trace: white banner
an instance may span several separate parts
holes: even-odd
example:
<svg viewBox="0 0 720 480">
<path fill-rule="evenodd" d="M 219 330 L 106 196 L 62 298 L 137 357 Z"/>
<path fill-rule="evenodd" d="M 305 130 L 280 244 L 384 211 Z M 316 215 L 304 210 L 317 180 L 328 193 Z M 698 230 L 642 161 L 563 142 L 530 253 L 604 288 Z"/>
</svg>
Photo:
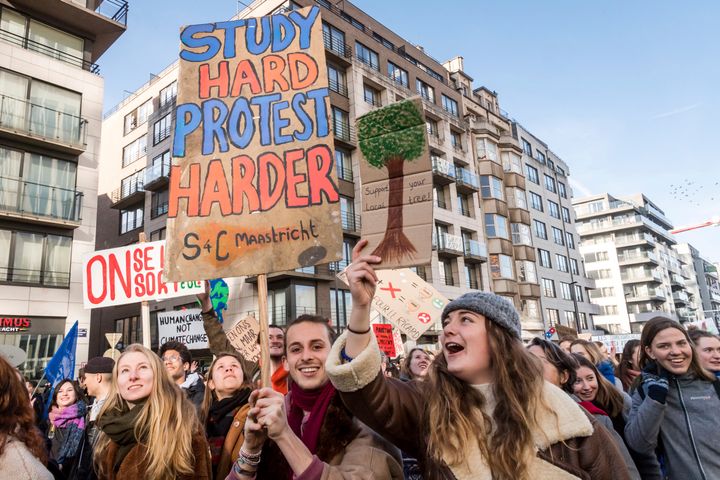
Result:
<svg viewBox="0 0 720 480">
<path fill-rule="evenodd" d="M 206 333 L 204 329 L 202 317 L 200 309 L 186 309 L 186 310 L 163 312 L 157 313 L 158 327 L 158 345 L 161 345 L 168 341 L 178 341 L 186 345 L 189 350 L 208 348 L 208 341 Z"/>
<path fill-rule="evenodd" d="M 616 335 L 592 335 L 592 341 L 601 341 L 605 345 L 609 352 L 618 353 L 622 353 L 623 350 L 626 343 L 631 340 L 640 340 L 640 334 L 618 334 Z"/>
<path fill-rule="evenodd" d="M 166 283 L 163 279 L 163 270 L 165 250 L 165 241 L 137 243 L 130 246 L 93 252 L 86 257 L 83 263 L 83 297 L 85 309 L 89 309 L 109 306 L 135 303 L 147 300 L 158 300 L 196 294 L 204 291 L 204 282 L 196 281 Z"/>
</svg>

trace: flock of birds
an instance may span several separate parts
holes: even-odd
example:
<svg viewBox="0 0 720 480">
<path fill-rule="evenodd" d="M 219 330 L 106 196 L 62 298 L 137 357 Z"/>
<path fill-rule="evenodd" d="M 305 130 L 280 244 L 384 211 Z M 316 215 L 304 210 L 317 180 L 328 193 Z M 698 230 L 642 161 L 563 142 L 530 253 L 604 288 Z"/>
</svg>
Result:
<svg viewBox="0 0 720 480">
<path fill-rule="evenodd" d="M 686 179 L 682 182 L 670 185 L 670 194 L 673 199 L 682 202 L 686 202 L 693 206 L 702 206 L 706 201 L 714 202 L 720 199 L 720 181 L 716 181 L 711 185 L 706 188 L 700 182 Z"/>
</svg>

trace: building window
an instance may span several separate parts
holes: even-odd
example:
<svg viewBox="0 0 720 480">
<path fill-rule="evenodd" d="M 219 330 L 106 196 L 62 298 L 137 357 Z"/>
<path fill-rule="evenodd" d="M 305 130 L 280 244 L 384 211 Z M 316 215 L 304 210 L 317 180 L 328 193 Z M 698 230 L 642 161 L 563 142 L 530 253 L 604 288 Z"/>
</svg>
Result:
<svg viewBox="0 0 720 480">
<path fill-rule="evenodd" d="M 438 261 L 438 265 L 440 277 L 440 281 L 445 285 L 451 286 L 455 285 L 452 269 L 451 260 L 439 259 Z"/>
<path fill-rule="evenodd" d="M 561 182 L 557 182 L 559 194 L 562 198 L 567 198 L 567 193 L 565 184 Z"/>
<path fill-rule="evenodd" d="M 298 316 L 304 314 L 309 314 L 314 315 L 318 313 L 316 305 L 316 293 L 315 286 L 308 285 L 294 284 L 295 316 Z"/>
<path fill-rule="evenodd" d="M 472 213 L 470 207 L 471 202 L 468 195 L 460 194 L 457 195 L 458 205 L 458 209 L 461 214 L 466 217 L 472 217 Z"/>
<path fill-rule="evenodd" d="M 511 224 L 512 236 L 512 240 L 513 244 L 519 245 L 523 245 L 532 246 L 532 239 L 529 225 L 514 223 Z"/>
<path fill-rule="evenodd" d="M 562 217 L 563 221 L 566 223 L 571 223 L 571 219 L 569 209 L 565 207 L 561 207 Z"/>
<path fill-rule="evenodd" d="M 466 288 L 473 289 L 480 289 L 480 284 L 479 280 L 478 270 L 476 266 L 472 264 L 465 264 L 465 284 Z"/>
<path fill-rule="evenodd" d="M 571 285 L 567 283 L 563 282 L 560 282 L 561 290 L 561 297 L 566 300 L 572 300 Z"/>
<path fill-rule="evenodd" d="M 539 308 L 539 304 L 537 300 L 533 299 L 529 299 L 523 298 L 521 300 L 522 312 L 527 319 L 536 320 L 540 320 Z"/>
<path fill-rule="evenodd" d="M 431 119 L 426 117 L 425 122 L 426 126 L 426 130 L 429 136 L 435 137 L 439 137 L 439 133 L 438 124 L 434 119 Z"/>
<path fill-rule="evenodd" d="M 68 288 L 70 284 L 70 268 L 72 244 L 72 237 L 4 229 L 0 229 L 0 282 L 6 283 L 40 285 L 40 286 Z"/>
<path fill-rule="evenodd" d="M 568 266 L 567 257 L 563 255 L 559 254 L 556 254 L 556 261 L 557 269 L 560 271 L 564 272 L 568 272 Z"/>
<path fill-rule="evenodd" d="M 135 229 L 142 227 L 143 223 L 143 207 L 138 207 L 120 211 L 120 233 L 121 235 L 129 232 Z"/>
<path fill-rule="evenodd" d="M 516 266 L 516 270 L 518 273 L 518 281 L 525 283 L 532 283 L 537 284 L 537 276 L 535 262 L 525 260 L 515 261 Z"/>
<path fill-rule="evenodd" d="M 370 49 L 361 43 L 356 41 L 355 47 L 356 51 L 356 55 L 359 60 L 363 63 L 369 66 L 373 69 L 379 71 L 379 65 L 378 54 L 374 50 Z"/>
<path fill-rule="evenodd" d="M 490 266 L 492 278 L 497 279 L 514 279 L 513 268 L 513 262 L 512 257 L 502 254 L 493 254 L 489 256 L 490 258 Z"/>
<path fill-rule="evenodd" d="M 381 106 L 380 96 L 380 92 L 374 88 L 366 84 L 363 84 L 363 91 L 364 101 L 369 104 L 377 107 Z"/>
<path fill-rule="evenodd" d="M 462 135 L 459 133 L 453 130 L 450 131 L 450 136 L 451 144 L 456 151 L 461 151 L 463 150 L 462 139 Z"/>
<path fill-rule="evenodd" d="M 485 228 L 487 237 L 492 237 L 509 238 L 507 224 L 507 219 L 503 216 L 495 214 L 485 214 Z"/>
<path fill-rule="evenodd" d="M 555 285 L 553 279 L 542 278 L 542 290 L 543 296 L 550 298 L 555 298 L 556 296 Z"/>
<path fill-rule="evenodd" d="M 124 146 L 123 152 L 122 167 L 126 167 L 146 155 L 147 149 L 147 136 L 142 136 L 125 147 Z"/>
<path fill-rule="evenodd" d="M 550 216 L 554 217 L 552 218 L 560 219 L 560 210 L 559 205 L 555 202 L 548 200 L 549 212 Z"/>
<path fill-rule="evenodd" d="M 443 94 L 441 96 L 442 105 L 443 109 L 452 115 L 458 117 L 459 115 L 458 102 L 450 98 Z"/>
<path fill-rule="evenodd" d="M 165 189 L 160 191 L 154 192 L 151 197 L 151 218 L 155 218 L 159 216 L 163 215 L 167 213 L 168 209 L 169 189 Z"/>
<path fill-rule="evenodd" d="M 330 305 L 331 317 L 336 328 L 341 329 L 345 328 L 349 319 L 350 313 L 352 309 L 352 297 L 349 290 L 334 289 L 330 288 Z"/>
<path fill-rule="evenodd" d="M 332 109 L 332 113 L 333 131 L 336 137 L 342 140 L 347 141 L 351 141 L 349 116 L 348 112 L 333 106 Z"/>
<path fill-rule="evenodd" d="M 547 240 L 548 238 L 547 231 L 545 223 L 541 222 L 537 220 L 533 220 L 533 224 L 536 237 L 541 238 L 539 239 Z"/>
<path fill-rule="evenodd" d="M 575 297 L 578 302 L 583 302 L 584 300 L 583 295 L 583 291 L 582 286 L 576 284 L 575 286 L 574 284 L 575 293 Z"/>
<path fill-rule="evenodd" d="M 131 195 L 144 189 L 144 184 L 145 174 L 144 170 L 140 170 L 128 176 L 121 180 L 121 186 L 120 190 L 121 194 L 120 199 L 125 198 Z"/>
<path fill-rule="evenodd" d="M 564 246 L 565 245 L 562 230 L 559 229 L 555 227 L 552 227 L 553 237 L 553 239 L 556 244 Z"/>
<path fill-rule="evenodd" d="M 505 172 L 512 172 L 517 173 L 522 175 L 523 174 L 521 157 L 513 152 L 508 152 L 506 151 L 501 153 L 502 164 Z"/>
<path fill-rule="evenodd" d="M 174 103 L 176 101 L 177 93 L 177 81 L 175 81 L 169 85 L 161 90 L 159 96 L 159 107 L 161 109 L 167 105 Z"/>
<path fill-rule="evenodd" d="M 519 208 L 527 210 L 527 201 L 525 191 L 519 188 L 515 187 L 509 187 L 505 190 L 510 193 L 508 194 L 509 206 L 512 208 Z"/>
<path fill-rule="evenodd" d="M 536 160 L 541 163 L 544 164 L 546 163 L 546 159 L 545 155 L 541 152 L 540 151 L 536 151 Z"/>
<path fill-rule="evenodd" d="M 530 203 L 533 209 L 543 212 L 543 204 L 542 197 L 539 195 L 533 192 L 529 192 L 531 201 Z"/>
<path fill-rule="evenodd" d="M 571 271 L 574 275 L 580 275 L 579 270 L 578 263 L 576 259 L 572 258 L 570 259 Z"/>
<path fill-rule="evenodd" d="M 432 104 L 435 101 L 434 88 L 429 85 L 420 79 L 416 79 L 416 89 L 422 98 L 431 102 Z"/>
<path fill-rule="evenodd" d="M 323 39 L 325 48 L 332 51 L 342 57 L 350 57 L 349 48 L 345 43 L 345 37 L 344 32 L 328 24 L 323 22 Z"/>
<path fill-rule="evenodd" d="M 498 156 L 497 145 L 489 139 L 480 138 L 476 140 L 476 143 L 478 159 L 488 159 L 498 163 Z"/>
<path fill-rule="evenodd" d="M 407 88 L 409 87 L 408 76 L 408 72 L 392 62 L 388 61 L 388 76 L 395 82 Z"/>
<path fill-rule="evenodd" d="M 331 90 L 343 96 L 348 97 L 348 92 L 345 71 L 342 69 L 331 64 L 328 64 L 328 82 L 330 90 Z"/>
<path fill-rule="evenodd" d="M 531 166 L 527 164 L 525 164 L 526 170 L 526 175 L 528 180 L 534 183 L 539 185 L 539 176 L 538 171 L 536 168 Z"/>
<path fill-rule="evenodd" d="M 171 123 L 171 118 L 172 114 L 169 113 L 156 122 L 153 126 L 153 145 L 156 145 L 162 141 L 170 136 L 172 126 Z"/>
<path fill-rule="evenodd" d="M 150 241 L 156 241 L 165 240 L 166 236 L 166 227 L 162 227 L 162 228 L 152 231 L 150 235 Z"/>
<path fill-rule="evenodd" d="M 354 207 L 354 199 L 340 195 L 340 209 L 341 213 L 342 227 L 344 230 L 355 231 L 359 231 L 359 223 L 356 217 Z"/>
<path fill-rule="evenodd" d="M 434 185 L 433 189 L 435 204 L 438 207 L 444 209 L 448 209 L 447 203 L 445 195 L 445 188 L 442 186 Z"/>
<path fill-rule="evenodd" d="M 539 258 L 539 262 L 542 267 L 551 268 L 552 268 L 552 266 L 550 252 L 546 250 L 542 249 L 538 249 Z"/>
<path fill-rule="evenodd" d="M 550 176 L 546 174 L 544 176 L 546 189 L 554 193 L 556 193 L 556 191 L 555 180 Z"/>
<path fill-rule="evenodd" d="M 565 321 L 566 326 L 575 326 L 576 322 L 575 321 L 575 312 L 573 311 L 564 311 Z"/>
<path fill-rule="evenodd" d="M 493 198 L 501 200 L 504 200 L 503 187 L 502 181 L 497 177 L 485 175 L 481 175 L 480 178 L 481 190 L 481 194 L 483 198 Z"/>
<path fill-rule="evenodd" d="M 526 139 L 522 138 L 521 139 L 523 151 L 525 154 L 531 157 L 533 156 L 532 153 L 532 146 Z"/>
<path fill-rule="evenodd" d="M 122 337 L 121 340 L 124 345 L 128 345 L 142 342 L 142 322 L 139 316 L 133 316 L 115 320 L 115 333 L 122 333 Z"/>
<path fill-rule="evenodd" d="M 569 232 L 566 232 L 566 236 L 567 246 L 572 249 L 575 249 L 575 243 L 573 234 Z"/>
<path fill-rule="evenodd" d="M 153 104 L 152 100 L 149 100 L 124 117 L 124 134 L 126 135 L 138 127 L 144 124 L 153 112 Z"/>
<path fill-rule="evenodd" d="M 346 150 L 341 148 L 335 147 L 335 153 L 336 165 L 338 178 L 348 181 L 352 182 L 354 179 L 352 165 L 352 161 L 350 153 Z"/>
<path fill-rule="evenodd" d="M 546 308 L 546 314 L 549 326 L 554 326 L 558 324 L 559 322 L 559 313 L 557 309 L 554 309 Z"/>
</svg>

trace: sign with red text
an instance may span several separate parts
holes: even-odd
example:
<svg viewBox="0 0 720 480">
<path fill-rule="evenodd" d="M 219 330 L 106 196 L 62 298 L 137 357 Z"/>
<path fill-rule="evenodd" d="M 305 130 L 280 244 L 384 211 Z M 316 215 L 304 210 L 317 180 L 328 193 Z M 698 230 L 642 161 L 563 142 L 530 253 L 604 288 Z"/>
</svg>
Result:
<svg viewBox="0 0 720 480">
<path fill-rule="evenodd" d="M 380 350 L 386 354 L 390 358 L 395 358 L 397 355 L 395 347 L 395 343 L 391 324 L 373 324 L 372 327 Z"/>
<path fill-rule="evenodd" d="M 175 283 L 165 282 L 163 278 L 163 270 L 165 251 L 165 241 L 137 243 L 130 246 L 93 252 L 86 257 L 83 263 L 83 296 L 84 306 L 88 309 L 135 303 L 148 300 L 160 300 L 205 292 L 203 281 L 186 281 Z"/>
<path fill-rule="evenodd" d="M 443 308 L 449 301 L 431 285 L 420 278 L 416 273 L 409 269 L 387 269 L 374 271 L 378 278 L 377 286 L 372 304 L 373 308 L 403 333 L 413 340 L 417 340 L 422 334 L 432 326 L 438 326 Z M 337 277 L 347 284 L 347 279 L 344 271 L 339 273 Z"/>
<path fill-rule="evenodd" d="M 319 6 L 312 6 L 280 15 L 187 26 L 182 28 L 176 118 L 172 151 L 167 230 L 167 277 L 174 281 L 250 275 L 290 270 L 338 260 L 342 258 L 342 237 L 339 190 L 335 166 L 327 73 Z"/>
</svg>

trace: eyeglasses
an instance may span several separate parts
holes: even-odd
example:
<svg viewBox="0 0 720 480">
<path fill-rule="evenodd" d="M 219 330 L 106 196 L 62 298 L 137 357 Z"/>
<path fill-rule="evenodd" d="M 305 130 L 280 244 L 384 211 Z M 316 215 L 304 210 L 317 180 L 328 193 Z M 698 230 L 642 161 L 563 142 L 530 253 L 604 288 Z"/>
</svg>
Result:
<svg viewBox="0 0 720 480">
<path fill-rule="evenodd" d="M 174 363 L 181 359 L 180 358 L 180 357 L 176 355 L 171 355 L 173 356 L 164 356 L 160 359 L 165 363 L 169 363 L 168 362 Z"/>
</svg>

